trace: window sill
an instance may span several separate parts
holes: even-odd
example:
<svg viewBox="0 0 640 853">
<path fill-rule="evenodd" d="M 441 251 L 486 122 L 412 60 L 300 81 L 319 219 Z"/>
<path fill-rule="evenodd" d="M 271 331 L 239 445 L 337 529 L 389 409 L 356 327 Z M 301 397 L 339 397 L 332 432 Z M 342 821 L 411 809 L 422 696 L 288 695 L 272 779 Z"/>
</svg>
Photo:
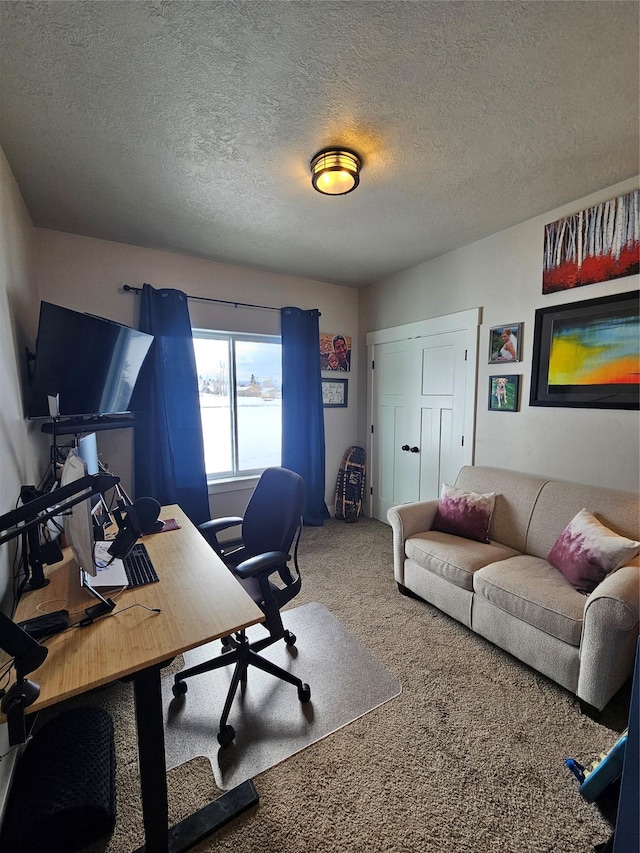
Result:
<svg viewBox="0 0 640 853">
<path fill-rule="evenodd" d="M 241 477 L 233 477 L 211 480 L 208 481 L 208 491 L 209 495 L 218 494 L 236 491 L 241 491 L 254 488 L 260 478 L 260 474 Z"/>
</svg>

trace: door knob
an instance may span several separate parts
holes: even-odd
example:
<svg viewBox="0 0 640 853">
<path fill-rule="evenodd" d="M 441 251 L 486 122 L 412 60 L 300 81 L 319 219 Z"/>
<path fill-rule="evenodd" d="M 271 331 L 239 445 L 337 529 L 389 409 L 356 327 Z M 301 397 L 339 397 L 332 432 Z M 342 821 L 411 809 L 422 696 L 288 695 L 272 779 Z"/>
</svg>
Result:
<svg viewBox="0 0 640 853">
<path fill-rule="evenodd" d="M 406 444 L 401 447 L 402 452 L 403 451 L 409 451 L 410 449 L 409 445 Z"/>
<path fill-rule="evenodd" d="M 410 452 L 414 453 L 418 453 L 419 452 L 419 448 L 416 446 L 410 448 Z"/>
</svg>

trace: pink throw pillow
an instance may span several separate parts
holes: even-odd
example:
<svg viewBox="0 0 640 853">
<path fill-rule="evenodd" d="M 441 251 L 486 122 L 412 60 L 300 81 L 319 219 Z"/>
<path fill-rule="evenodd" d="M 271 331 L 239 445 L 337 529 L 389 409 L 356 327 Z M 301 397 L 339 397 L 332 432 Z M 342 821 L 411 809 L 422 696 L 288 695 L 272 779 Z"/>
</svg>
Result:
<svg viewBox="0 0 640 853">
<path fill-rule="evenodd" d="M 487 543 L 489 542 L 488 533 L 495 502 L 495 492 L 484 494 L 464 491 L 443 483 L 437 512 L 434 520 L 431 529 Z"/>
<path fill-rule="evenodd" d="M 548 561 L 563 574 L 570 584 L 577 590 L 584 593 L 591 593 L 607 575 L 624 565 L 635 556 L 640 548 L 640 542 L 618 535 L 602 524 L 584 508 L 569 523 L 556 541 L 548 556 Z"/>
</svg>

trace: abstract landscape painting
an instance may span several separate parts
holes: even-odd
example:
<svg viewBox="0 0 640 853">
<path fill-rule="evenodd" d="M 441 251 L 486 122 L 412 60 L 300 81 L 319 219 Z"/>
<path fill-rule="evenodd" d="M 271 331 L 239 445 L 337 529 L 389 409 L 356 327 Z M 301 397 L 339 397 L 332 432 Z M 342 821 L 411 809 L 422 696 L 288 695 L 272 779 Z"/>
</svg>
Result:
<svg viewBox="0 0 640 853">
<path fill-rule="evenodd" d="M 543 294 L 568 290 L 589 284 L 606 281 L 636 274 L 640 271 L 640 190 L 635 190 L 626 194 L 546 225 L 544 237 Z"/>
<path fill-rule="evenodd" d="M 640 306 L 638 290 L 626 293 L 536 310 L 534 337 L 534 347 L 530 405 L 537 405 L 597 408 L 637 409 L 640 405 Z"/>
<path fill-rule="evenodd" d="M 638 383 L 638 315 L 620 313 L 609 315 L 604 314 L 587 318 L 576 317 L 555 321 L 551 334 L 551 348 L 549 361 L 548 384 L 551 390 L 563 391 L 572 386 L 588 387 L 614 385 L 633 385 Z"/>
</svg>

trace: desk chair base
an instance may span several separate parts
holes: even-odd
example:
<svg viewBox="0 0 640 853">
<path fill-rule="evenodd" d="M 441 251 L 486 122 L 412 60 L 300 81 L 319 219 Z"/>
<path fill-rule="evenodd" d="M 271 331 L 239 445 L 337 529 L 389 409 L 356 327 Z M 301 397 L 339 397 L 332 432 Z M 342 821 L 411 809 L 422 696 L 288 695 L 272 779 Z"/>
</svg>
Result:
<svg viewBox="0 0 640 853">
<path fill-rule="evenodd" d="M 238 686 L 246 687 L 248 667 L 253 666 L 297 687 L 298 698 L 301 703 L 309 703 L 311 696 L 310 686 L 300 679 L 256 653 L 272 644 L 278 638 L 268 637 L 260 641 L 250 644 L 243 630 L 233 637 L 229 636 L 222 639 L 223 650 L 221 656 L 182 671 L 175 675 L 172 690 L 174 697 L 179 698 L 187 693 L 186 678 L 212 671 L 235 662 L 235 666 L 220 722 L 219 732 L 217 738 L 221 747 L 228 747 L 235 738 L 235 730 L 227 721 Z M 289 648 L 295 644 L 296 636 L 285 630 L 283 638 Z"/>
</svg>

